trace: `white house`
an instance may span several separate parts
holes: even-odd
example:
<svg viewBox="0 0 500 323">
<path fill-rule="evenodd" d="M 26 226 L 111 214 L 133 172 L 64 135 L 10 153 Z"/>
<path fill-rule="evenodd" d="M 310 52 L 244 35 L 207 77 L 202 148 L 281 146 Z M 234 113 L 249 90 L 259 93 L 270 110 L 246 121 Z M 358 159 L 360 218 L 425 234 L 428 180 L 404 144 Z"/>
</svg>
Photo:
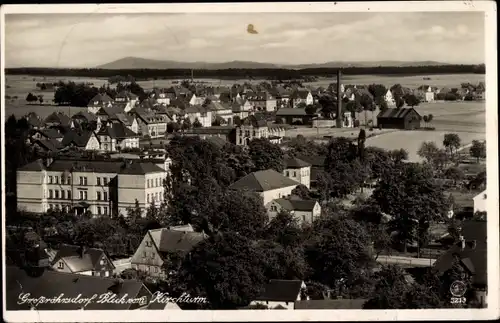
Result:
<svg viewBox="0 0 500 323">
<path fill-rule="evenodd" d="M 307 105 L 311 105 L 314 103 L 314 99 L 310 91 L 308 90 L 300 90 L 292 94 L 292 104 L 295 109 L 299 104 L 303 103 Z"/>
<path fill-rule="evenodd" d="M 477 195 L 473 198 L 474 208 L 474 213 L 479 212 L 486 212 L 487 210 L 487 190 L 484 190 L 484 191 Z"/>
<path fill-rule="evenodd" d="M 67 245 L 63 245 L 59 249 L 51 263 L 52 270 L 60 272 L 71 273 L 90 276 L 96 276 L 107 277 L 111 276 L 115 268 L 113 263 L 102 249 L 89 248 Z"/>
<path fill-rule="evenodd" d="M 265 205 L 275 199 L 290 196 L 294 188 L 301 184 L 300 183 L 287 177 L 286 177 L 272 169 L 260 171 L 251 173 L 240 179 L 234 183 L 228 188 L 235 189 L 247 190 L 258 193 L 263 199 L 263 204 Z"/>
<path fill-rule="evenodd" d="M 266 206 L 270 220 L 277 216 L 281 211 L 285 211 L 290 213 L 297 221 L 300 225 L 307 224 L 312 224 L 316 219 L 320 217 L 321 213 L 321 207 L 319 203 L 315 200 L 303 200 L 299 198 L 295 198 L 290 198 L 284 199 L 282 198 L 273 200 L 269 203 Z"/>
<path fill-rule="evenodd" d="M 264 291 L 256 299 L 250 303 L 250 306 L 261 305 L 267 306 L 268 309 L 282 309 L 293 310 L 296 301 L 309 300 L 309 298 L 306 293 L 306 289 L 307 287 L 303 281 L 299 280 L 285 280 L 271 279 L 269 283 L 265 287 Z"/>
<path fill-rule="evenodd" d="M 310 186 L 310 182 L 311 164 L 297 158 L 293 157 L 294 158 L 285 158 L 285 168 L 283 172 L 283 175 L 306 186 L 309 190 Z"/>
<path fill-rule="evenodd" d="M 124 105 L 123 110 L 124 112 L 128 112 L 133 109 L 136 105 L 138 101 L 138 96 L 130 92 L 122 91 L 115 98 L 115 102 Z"/>
<path fill-rule="evenodd" d="M 190 106 L 185 109 L 186 116 L 190 119 L 192 125 L 197 118 L 203 127 L 211 127 L 212 123 L 212 111 L 206 108 L 199 105 L 194 105 L 196 106 Z"/>
</svg>

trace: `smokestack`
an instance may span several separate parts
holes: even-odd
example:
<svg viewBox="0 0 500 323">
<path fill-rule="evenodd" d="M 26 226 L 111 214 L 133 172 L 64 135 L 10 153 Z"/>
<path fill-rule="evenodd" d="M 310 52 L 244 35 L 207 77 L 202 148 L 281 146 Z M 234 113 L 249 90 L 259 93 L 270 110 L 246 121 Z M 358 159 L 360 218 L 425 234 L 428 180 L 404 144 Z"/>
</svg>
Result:
<svg viewBox="0 0 500 323">
<path fill-rule="evenodd" d="M 341 86 L 341 71 L 340 68 L 337 72 L 337 99 L 336 126 L 338 128 L 342 128 L 342 123 L 343 119 L 341 114 L 342 110 L 342 105 Z"/>
</svg>

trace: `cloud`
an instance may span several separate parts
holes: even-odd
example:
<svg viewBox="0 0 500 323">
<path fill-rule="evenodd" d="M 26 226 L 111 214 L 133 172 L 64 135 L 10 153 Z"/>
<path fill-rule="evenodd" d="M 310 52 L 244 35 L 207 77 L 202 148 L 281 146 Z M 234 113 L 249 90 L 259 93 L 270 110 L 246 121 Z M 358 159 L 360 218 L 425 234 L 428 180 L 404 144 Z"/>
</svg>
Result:
<svg viewBox="0 0 500 323">
<path fill-rule="evenodd" d="M 449 62 L 482 62 L 484 57 L 484 21 L 482 16 L 474 13 L 267 13 L 259 14 L 228 13 L 222 14 L 147 14 L 10 15 L 6 16 L 6 62 L 8 66 L 67 66 L 82 67 L 98 65 L 127 56 L 188 61 L 228 61 L 245 59 L 283 64 L 318 63 L 327 61 L 378 60 L 437 60 Z M 248 34 L 247 29 L 248 24 L 253 24 L 259 34 Z M 462 51 L 464 41 L 474 50 Z"/>
</svg>

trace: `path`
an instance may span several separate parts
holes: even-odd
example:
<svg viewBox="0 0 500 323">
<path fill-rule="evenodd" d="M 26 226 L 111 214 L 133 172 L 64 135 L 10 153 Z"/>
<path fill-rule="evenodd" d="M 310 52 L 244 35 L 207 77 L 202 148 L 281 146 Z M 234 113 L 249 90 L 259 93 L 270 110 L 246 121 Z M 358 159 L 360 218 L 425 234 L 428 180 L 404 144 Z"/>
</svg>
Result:
<svg viewBox="0 0 500 323">
<path fill-rule="evenodd" d="M 435 263 L 436 259 L 423 258 L 419 258 L 400 256 L 395 256 L 379 255 L 376 261 L 381 264 L 395 264 L 414 267 L 430 267 Z"/>
</svg>

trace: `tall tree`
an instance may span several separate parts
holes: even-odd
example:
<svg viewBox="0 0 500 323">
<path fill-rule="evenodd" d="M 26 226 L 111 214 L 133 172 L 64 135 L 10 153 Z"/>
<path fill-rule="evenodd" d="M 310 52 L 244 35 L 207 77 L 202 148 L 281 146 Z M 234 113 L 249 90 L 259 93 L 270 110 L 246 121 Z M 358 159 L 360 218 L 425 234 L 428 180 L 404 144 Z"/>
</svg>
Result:
<svg viewBox="0 0 500 323">
<path fill-rule="evenodd" d="M 471 156 L 471 157 L 476 158 L 478 164 L 481 158 L 486 158 L 486 142 L 482 142 L 477 140 L 473 140 L 469 151 Z"/>
<path fill-rule="evenodd" d="M 457 149 L 460 148 L 461 144 L 461 140 L 458 134 L 452 133 L 448 133 L 444 135 L 443 145 L 449 150 L 451 157 L 453 154 L 455 150 L 455 153 Z"/>
<path fill-rule="evenodd" d="M 257 138 L 250 141 L 249 146 L 249 154 L 255 166 L 254 171 L 273 169 L 278 172 L 282 172 L 285 166 L 284 161 L 284 153 L 278 145 L 272 143 L 268 140 L 264 138 Z"/>
</svg>

